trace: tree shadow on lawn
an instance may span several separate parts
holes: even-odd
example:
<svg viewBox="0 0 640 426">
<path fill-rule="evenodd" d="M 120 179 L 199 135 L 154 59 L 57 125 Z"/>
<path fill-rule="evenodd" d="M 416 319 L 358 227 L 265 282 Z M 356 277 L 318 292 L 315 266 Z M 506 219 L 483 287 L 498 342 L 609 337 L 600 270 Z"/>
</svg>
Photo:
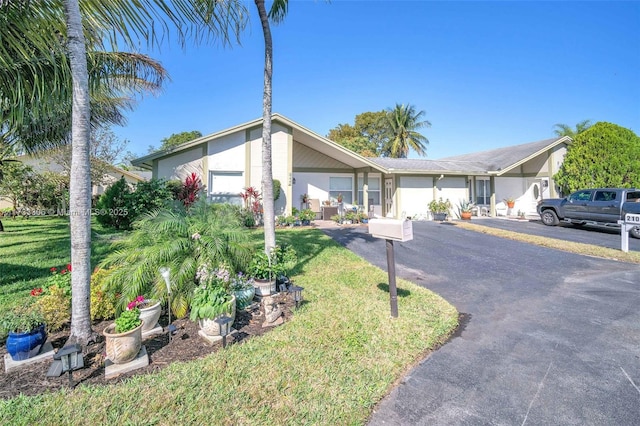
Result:
<svg viewBox="0 0 640 426">
<path fill-rule="evenodd" d="M 50 271 L 45 268 L 41 268 L 24 265 L 17 265 L 4 263 L 0 263 L 0 286 L 1 291 L 0 302 L 1 306 L 3 299 L 9 300 L 18 297 L 18 293 L 22 297 L 29 297 L 28 291 L 32 289 L 31 284 L 27 281 L 49 275 Z"/>
</svg>

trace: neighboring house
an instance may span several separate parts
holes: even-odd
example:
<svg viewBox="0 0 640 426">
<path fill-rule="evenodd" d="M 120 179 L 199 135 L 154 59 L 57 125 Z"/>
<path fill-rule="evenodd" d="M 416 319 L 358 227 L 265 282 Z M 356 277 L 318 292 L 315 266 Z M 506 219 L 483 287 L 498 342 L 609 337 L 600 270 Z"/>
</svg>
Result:
<svg viewBox="0 0 640 426">
<path fill-rule="evenodd" d="M 139 182 L 150 180 L 150 172 L 132 172 L 124 170 L 114 166 L 109 166 L 108 171 L 102 179 L 102 183 L 92 184 L 92 196 L 94 199 L 100 196 L 105 190 L 109 186 L 118 180 L 122 177 L 132 186 Z M 22 163 L 31 167 L 35 172 L 39 173 L 50 172 L 63 174 L 66 173 L 63 167 L 55 162 L 51 161 L 45 157 L 40 157 L 25 155 L 21 155 L 14 158 Z M 4 199 L 0 199 L 0 208 L 11 207 L 12 205 Z"/>
<path fill-rule="evenodd" d="M 310 199 L 335 201 L 339 193 L 348 206 L 358 204 L 367 211 L 379 215 L 397 217 L 428 217 L 428 202 L 439 197 L 450 200 L 455 205 L 461 200 L 471 200 L 492 215 L 506 212 L 506 204 L 501 200 L 510 197 L 516 198 L 515 210 L 534 214 L 537 199 L 557 196 L 555 184 L 552 177 L 559 169 L 571 139 L 567 137 L 558 138 L 437 160 L 378 158 L 365 158 L 279 114 L 272 116 L 272 149 L 273 177 L 282 183 L 282 195 L 276 203 L 276 214 L 290 214 L 292 207 L 301 208 L 301 195 L 307 193 Z M 193 171 L 202 178 L 209 200 L 241 203 L 240 192 L 250 186 L 260 189 L 262 174 L 261 135 L 262 118 L 190 141 L 168 151 L 158 152 L 136 159 L 131 163 L 153 171 L 153 178 L 182 179 Z"/>
</svg>

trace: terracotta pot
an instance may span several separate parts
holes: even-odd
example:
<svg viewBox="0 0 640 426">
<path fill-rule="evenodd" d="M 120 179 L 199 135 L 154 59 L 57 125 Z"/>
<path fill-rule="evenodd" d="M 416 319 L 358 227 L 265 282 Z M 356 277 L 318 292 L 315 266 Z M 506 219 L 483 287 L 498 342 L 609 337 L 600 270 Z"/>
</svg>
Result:
<svg viewBox="0 0 640 426">
<path fill-rule="evenodd" d="M 220 328 L 219 324 L 215 322 L 215 318 L 213 319 L 199 319 L 198 324 L 200 328 L 206 335 L 211 336 L 220 336 Z M 232 318 L 231 325 L 235 321 L 236 313 L 236 297 L 232 296 L 229 312 L 225 313 Z"/>
<path fill-rule="evenodd" d="M 471 220 L 472 213 L 470 212 L 461 212 L 461 219 L 466 220 Z"/>
<path fill-rule="evenodd" d="M 515 201 L 510 201 L 512 202 L 507 201 L 507 207 L 510 208 L 514 208 L 515 205 Z"/>
<path fill-rule="evenodd" d="M 142 336 L 142 328 L 144 325 L 144 320 L 142 324 L 134 329 L 124 333 L 114 333 L 115 324 L 111 324 L 102 332 L 105 337 L 105 342 L 107 358 L 115 364 L 123 364 L 131 361 L 135 359 L 141 348 Z"/>
</svg>

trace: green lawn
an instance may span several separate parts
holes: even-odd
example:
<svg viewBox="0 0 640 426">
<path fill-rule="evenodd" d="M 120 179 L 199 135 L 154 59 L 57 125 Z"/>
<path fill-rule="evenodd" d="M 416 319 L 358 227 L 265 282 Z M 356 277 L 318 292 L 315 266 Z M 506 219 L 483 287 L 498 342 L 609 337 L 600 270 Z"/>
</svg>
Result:
<svg viewBox="0 0 640 426">
<path fill-rule="evenodd" d="M 69 222 L 67 217 L 41 217 L 27 219 L 19 218 L 13 219 L 3 218 L 5 232 L 0 233 L 0 309 L 5 309 L 15 304 L 22 296 L 33 288 L 42 287 L 50 273 L 50 267 L 63 267 L 70 262 Z M 92 244 L 93 248 L 92 265 L 95 266 L 102 258 L 108 249 L 111 232 L 94 222 Z"/>
<path fill-rule="evenodd" d="M 406 281 L 398 280 L 400 318 L 390 319 L 386 272 L 367 263 L 317 230 L 293 229 L 278 232 L 278 240 L 292 244 L 298 252 L 299 263 L 293 273 L 295 283 L 304 287 L 305 302 L 290 321 L 268 333 L 218 352 L 198 361 L 174 364 L 155 374 L 136 377 L 109 387 L 78 386 L 74 391 L 61 391 L 34 397 L 20 397 L 0 402 L 0 424 L 326 424 L 364 424 L 376 404 L 411 366 L 447 337 L 457 325 L 457 312 L 450 304 L 431 292 Z M 46 278 L 50 262 L 66 263 L 61 247 L 69 247 L 65 240 L 66 224 L 62 219 L 40 220 L 18 226 L 7 221 L 7 234 L 0 237 L 13 244 L 0 246 L 0 260 L 12 269 L 24 263 L 34 262 L 34 280 Z M 1 287 L 32 289 L 34 281 L 24 281 L 20 284 L 3 279 Z M 37 248 L 46 246 L 57 236 L 57 250 L 53 258 Z M 32 247 L 28 258 L 20 254 L 22 247 Z M 262 234 L 254 232 L 253 237 L 258 245 Z M 104 243 L 99 241 L 99 251 L 104 250 Z M 41 239 L 34 245 L 31 238 Z M 14 237 L 14 231 L 23 235 Z"/>
</svg>

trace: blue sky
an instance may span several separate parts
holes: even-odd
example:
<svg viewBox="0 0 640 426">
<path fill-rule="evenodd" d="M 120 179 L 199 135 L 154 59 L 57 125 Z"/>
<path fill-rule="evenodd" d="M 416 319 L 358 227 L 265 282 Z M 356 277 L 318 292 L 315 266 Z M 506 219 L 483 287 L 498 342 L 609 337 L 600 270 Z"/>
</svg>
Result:
<svg viewBox="0 0 640 426">
<path fill-rule="evenodd" d="M 323 136 L 340 123 L 353 123 L 356 114 L 393 107 L 397 103 L 410 103 L 424 111 L 432 126 L 422 132 L 429 140 L 426 157 L 431 159 L 551 138 L 554 123 L 574 125 L 581 120 L 608 121 L 640 133 L 640 2 L 512 1 L 479 2 L 385 1 L 291 1 L 286 21 L 272 28 L 274 43 L 273 112 L 278 112 Z M 169 71 L 172 80 L 159 97 L 145 96 L 133 112 L 128 113 L 128 126 L 114 129 L 119 136 L 130 141 L 128 149 L 137 154 L 146 154 L 149 145 L 159 146 L 161 139 L 183 131 L 198 130 L 206 135 L 262 116 L 264 47 L 262 33 L 253 2 L 247 2 L 251 12 L 250 25 L 241 37 L 242 46 L 227 48 L 214 46 L 180 49 L 174 45 L 151 54 Z"/>
</svg>

